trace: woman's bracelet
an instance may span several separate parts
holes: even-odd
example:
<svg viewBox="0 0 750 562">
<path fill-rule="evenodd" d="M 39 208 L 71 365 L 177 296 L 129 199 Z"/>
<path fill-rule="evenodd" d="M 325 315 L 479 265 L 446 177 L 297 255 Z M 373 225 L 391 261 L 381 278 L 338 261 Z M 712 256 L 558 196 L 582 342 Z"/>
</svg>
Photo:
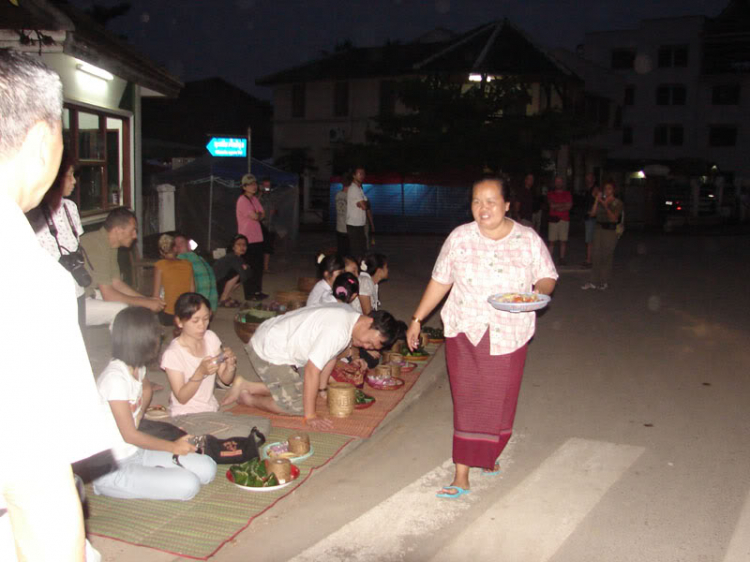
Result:
<svg viewBox="0 0 750 562">
<path fill-rule="evenodd" d="M 328 391 L 327 390 L 327 386 L 323 388 L 319 388 L 317 392 L 319 393 L 324 392 Z"/>
<path fill-rule="evenodd" d="M 411 318 L 412 323 L 413 322 L 416 322 L 421 325 L 422 324 L 422 320 L 415 315 L 414 314 Z"/>
</svg>

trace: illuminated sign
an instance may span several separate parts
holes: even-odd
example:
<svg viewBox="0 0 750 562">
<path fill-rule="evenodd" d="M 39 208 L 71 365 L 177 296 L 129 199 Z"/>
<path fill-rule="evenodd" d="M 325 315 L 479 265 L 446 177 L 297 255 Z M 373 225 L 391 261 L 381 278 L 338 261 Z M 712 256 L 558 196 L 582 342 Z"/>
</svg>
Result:
<svg viewBox="0 0 750 562">
<path fill-rule="evenodd" d="M 215 157 L 247 157 L 247 138 L 221 138 L 213 137 L 206 146 L 206 147 L 211 155 Z"/>
</svg>

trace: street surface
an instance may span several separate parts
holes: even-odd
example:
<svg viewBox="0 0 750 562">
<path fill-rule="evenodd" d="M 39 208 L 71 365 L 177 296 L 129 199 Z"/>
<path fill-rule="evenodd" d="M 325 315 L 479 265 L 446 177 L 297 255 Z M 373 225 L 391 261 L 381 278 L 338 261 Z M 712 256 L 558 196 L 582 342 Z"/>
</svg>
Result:
<svg viewBox="0 0 750 562">
<path fill-rule="evenodd" d="M 211 560 L 218 561 L 368 561 L 621 562 L 736 562 L 750 560 L 750 344 L 747 317 L 750 301 L 745 285 L 750 275 L 750 238 L 738 236 L 664 236 L 627 232 L 616 252 L 615 277 L 608 292 L 579 290 L 588 275 L 577 267 L 564 269 L 550 308 L 538 316 L 537 334 L 530 346 L 513 438 L 501 459 L 502 474 L 492 477 L 472 471 L 472 494 L 456 500 L 435 499 L 435 492 L 452 479 L 451 449 L 452 409 L 442 353 L 434 359 L 413 391 L 414 397 L 371 438 L 359 443 L 258 519 Z M 412 314 L 428 277 L 442 239 L 379 236 L 377 249 L 390 257 L 391 280 L 380 289 L 383 307 L 406 319 Z M 95 538 L 106 560 L 149 562 L 175 560 L 172 555 Z M 285 264 L 287 289 L 295 276 L 311 272 L 296 262 Z M 306 235 L 301 252 L 312 254 L 324 238 Z M 570 257 L 584 257 L 573 239 Z M 215 330 L 228 321 L 220 315 Z"/>
</svg>

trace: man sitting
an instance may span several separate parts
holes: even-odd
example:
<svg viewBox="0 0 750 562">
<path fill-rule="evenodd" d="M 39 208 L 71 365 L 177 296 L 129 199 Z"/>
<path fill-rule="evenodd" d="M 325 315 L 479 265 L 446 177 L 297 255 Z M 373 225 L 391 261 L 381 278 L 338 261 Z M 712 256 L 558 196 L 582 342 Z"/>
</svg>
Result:
<svg viewBox="0 0 750 562">
<path fill-rule="evenodd" d="M 213 269 L 206 260 L 190 249 L 188 238 L 183 234 L 177 233 L 174 237 L 175 248 L 178 259 L 185 259 L 191 262 L 192 266 L 196 292 L 204 296 L 210 302 L 212 312 L 218 308 L 218 293 L 216 280 Z"/>
<path fill-rule="evenodd" d="M 137 222 L 134 213 L 126 208 L 118 208 L 110 212 L 101 228 L 83 235 L 80 240 L 80 244 L 84 249 L 91 265 L 92 285 L 87 289 L 86 310 L 86 325 L 111 324 L 118 312 L 130 305 L 144 307 L 156 312 L 163 310 L 165 303 L 159 298 L 146 297 L 132 288 L 121 279 L 117 250 L 121 247 L 129 248 L 137 237 Z"/>
<path fill-rule="evenodd" d="M 223 404 L 227 404 L 237 400 L 241 403 L 278 414 L 301 416 L 312 429 L 318 431 L 332 428 L 332 421 L 316 416 L 316 400 L 318 396 L 324 397 L 329 378 L 339 354 L 351 345 L 369 350 L 377 350 L 390 347 L 401 331 L 399 324 L 390 313 L 380 310 L 364 316 L 345 305 L 331 304 L 303 308 L 263 322 L 245 347 L 252 366 L 262 383 L 249 382 L 237 376 Z"/>
</svg>

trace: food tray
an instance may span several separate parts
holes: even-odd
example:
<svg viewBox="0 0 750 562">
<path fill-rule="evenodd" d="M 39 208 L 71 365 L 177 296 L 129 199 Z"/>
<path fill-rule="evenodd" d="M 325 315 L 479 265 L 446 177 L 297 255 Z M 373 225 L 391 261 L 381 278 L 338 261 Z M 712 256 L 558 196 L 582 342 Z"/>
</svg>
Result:
<svg viewBox="0 0 750 562">
<path fill-rule="evenodd" d="M 291 467 L 291 480 L 282 484 L 276 486 L 262 487 L 256 487 L 240 485 L 234 482 L 232 474 L 230 470 L 227 470 L 226 475 L 227 479 L 235 486 L 245 491 L 260 493 L 277 491 L 288 486 L 298 479 L 300 475 L 300 469 L 293 464 Z"/>
<path fill-rule="evenodd" d="M 529 312 L 541 309 L 547 306 L 552 299 L 547 295 L 535 293 L 498 293 L 489 297 L 488 300 L 492 307 L 498 310 L 514 313 Z M 522 303 L 501 302 L 501 299 L 510 295 L 534 296 L 538 299 L 534 302 Z"/>
<path fill-rule="evenodd" d="M 381 390 L 390 391 L 395 390 L 399 388 L 405 384 L 405 380 L 395 377 L 386 380 L 392 381 L 396 381 L 389 384 L 384 384 L 379 381 L 372 380 L 369 376 L 366 379 L 367 384 L 371 387 L 377 390 Z"/>
<path fill-rule="evenodd" d="M 374 397 L 367 395 L 369 397 L 373 399 L 369 402 L 360 404 L 355 404 L 354 409 L 357 410 L 362 410 L 367 409 L 374 405 L 377 401 Z"/>
<path fill-rule="evenodd" d="M 269 443 L 263 446 L 260 451 L 260 456 L 261 460 L 271 459 L 268 451 L 273 447 L 282 445 L 286 442 L 272 442 L 274 443 Z M 296 464 L 305 460 L 311 457 L 314 453 L 314 449 L 312 445 L 310 445 L 310 450 L 303 455 L 296 457 L 288 457 L 292 464 Z"/>
</svg>

